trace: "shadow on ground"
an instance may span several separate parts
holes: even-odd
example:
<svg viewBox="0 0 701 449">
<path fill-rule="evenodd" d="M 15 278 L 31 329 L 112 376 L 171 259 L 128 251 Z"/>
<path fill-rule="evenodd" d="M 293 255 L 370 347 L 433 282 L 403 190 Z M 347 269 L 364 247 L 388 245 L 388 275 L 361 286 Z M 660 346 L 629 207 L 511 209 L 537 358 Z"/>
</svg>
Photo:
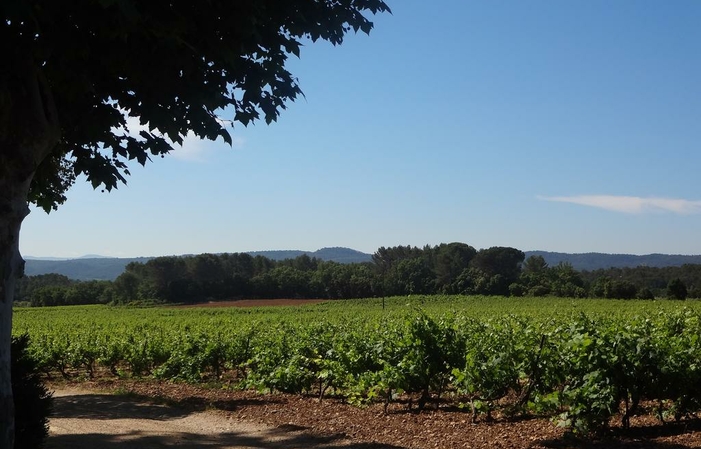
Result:
<svg viewBox="0 0 701 449">
<path fill-rule="evenodd" d="M 655 441 L 659 438 L 674 437 L 693 431 L 701 430 L 701 421 L 694 420 L 667 424 L 633 428 L 613 430 L 607 437 L 596 440 L 580 439 L 567 436 L 560 439 L 541 441 L 542 446 L 554 449 L 609 449 L 613 448 L 630 449 L 688 449 L 693 446 L 665 441 Z"/>
<path fill-rule="evenodd" d="M 267 397 L 263 400 L 254 398 L 219 400 L 212 400 L 197 396 L 191 396 L 176 400 L 171 398 L 156 396 L 150 396 L 133 393 L 115 395 L 126 399 L 152 403 L 161 404 L 190 411 L 202 411 L 213 408 L 220 410 L 233 411 L 242 406 L 281 404 L 284 402 L 274 398 Z"/>
<path fill-rule="evenodd" d="M 626 449 L 689 449 L 690 446 L 681 444 L 643 440 L 639 441 L 614 439 L 594 441 L 588 440 L 575 440 L 564 438 L 557 440 L 549 440 L 539 443 L 548 448 L 559 449 L 611 449 L 615 448 Z"/>
<path fill-rule="evenodd" d="M 179 409 L 163 405 L 148 403 L 139 403 L 121 399 L 116 396 L 105 394 L 81 394 L 79 395 L 62 396 L 54 398 L 54 410 L 51 417 L 96 420 L 133 419 L 165 420 L 184 417 L 192 412 L 183 409 Z"/>
<path fill-rule="evenodd" d="M 202 411 L 213 408 L 228 411 L 235 411 L 239 406 L 269 404 L 279 402 L 271 399 L 265 401 L 253 399 L 221 400 L 210 402 L 202 398 L 193 397 L 178 401 L 171 400 L 166 398 L 152 397 L 133 394 L 118 395 L 108 394 L 79 394 L 55 397 L 53 417 L 62 418 L 97 419 L 171 419 L 184 417 L 194 412 Z"/>
<path fill-rule="evenodd" d="M 260 448 L 271 449 L 295 449 L 299 448 L 332 449 L 404 449 L 396 446 L 368 443 L 349 443 L 339 437 L 321 437 L 311 436 L 297 432 L 275 429 L 275 431 L 260 433 L 254 435 L 240 434 L 232 432 L 205 436 L 188 433 L 179 433 L 167 435 L 157 435 L 134 432 L 122 435 L 88 434 L 62 435 L 50 437 L 45 449 L 91 449 L 95 448 L 108 449 L 158 449 L 175 447 L 179 449 L 256 449 Z"/>
<path fill-rule="evenodd" d="M 295 449 L 302 448 L 325 449 L 403 449 L 397 446 L 367 443 L 351 443 L 340 435 L 318 436 L 303 432 L 304 428 L 299 426 L 260 427 L 250 430 L 217 432 L 204 430 L 201 434 L 172 429 L 178 422 L 165 422 L 187 417 L 199 411 L 198 404 L 189 404 L 185 408 L 142 402 L 136 402 L 134 398 L 104 394 L 76 394 L 56 397 L 53 418 L 64 429 L 58 433 L 52 430 L 46 444 L 46 449 L 156 449 L 167 448 L 190 449 L 208 448 L 213 449 Z M 123 424 L 115 420 L 134 420 L 134 426 L 125 428 Z M 73 422 L 74 430 L 65 431 L 68 422 Z M 135 428 L 141 423 L 149 423 L 142 429 Z M 232 401 L 226 404 L 229 408 L 236 406 Z"/>
</svg>

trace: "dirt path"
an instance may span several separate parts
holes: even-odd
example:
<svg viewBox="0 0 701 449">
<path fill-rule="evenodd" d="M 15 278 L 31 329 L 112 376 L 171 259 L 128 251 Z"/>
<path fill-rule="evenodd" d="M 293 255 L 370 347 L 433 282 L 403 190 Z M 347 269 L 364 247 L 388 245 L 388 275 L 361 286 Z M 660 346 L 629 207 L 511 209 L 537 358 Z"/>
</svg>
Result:
<svg viewBox="0 0 701 449">
<path fill-rule="evenodd" d="M 103 393 L 68 388 L 54 391 L 55 413 L 50 422 L 50 433 L 46 449 L 150 449 L 173 448 L 187 449 L 204 448 L 229 449 L 252 449 L 256 448 L 289 449 L 305 448 L 326 449 L 344 448 L 351 449 L 392 448 L 385 445 L 357 444 L 341 437 L 319 437 L 306 432 L 303 427 L 287 426 L 275 427 L 235 420 L 222 411 L 213 410 L 190 412 L 167 406 L 141 402 Z"/>
<path fill-rule="evenodd" d="M 601 438 L 571 439 L 548 418 L 500 419 L 472 424 L 468 413 L 448 408 L 409 411 L 405 404 L 393 403 L 386 414 L 381 403 L 358 408 L 330 398 L 320 402 L 317 398 L 295 395 L 273 394 L 263 395 L 253 392 L 153 381 L 99 380 L 49 385 L 55 393 L 55 413 L 50 422 L 51 430 L 46 449 L 150 449 L 175 448 L 254 449 L 258 448 L 285 449 L 530 449 L 680 449 L 701 448 L 701 419 L 662 425 L 651 414 L 633 417 L 633 429 L 626 431 L 614 427 Z"/>
</svg>

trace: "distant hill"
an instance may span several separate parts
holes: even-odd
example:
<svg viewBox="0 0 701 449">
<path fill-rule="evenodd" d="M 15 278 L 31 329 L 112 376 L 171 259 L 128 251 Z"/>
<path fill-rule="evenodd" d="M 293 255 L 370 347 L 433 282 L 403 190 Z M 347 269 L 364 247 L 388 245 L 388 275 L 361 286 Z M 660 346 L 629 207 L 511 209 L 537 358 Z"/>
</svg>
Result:
<svg viewBox="0 0 701 449">
<path fill-rule="evenodd" d="M 132 262 L 144 263 L 154 257 L 126 258 L 114 258 L 99 256 L 86 256 L 76 259 L 46 259 L 34 257 L 26 257 L 25 274 L 29 276 L 51 273 L 61 274 L 76 280 L 113 280 L 124 272 L 126 265 Z M 303 254 L 323 260 L 344 263 L 366 262 L 371 260 L 371 255 L 347 248 L 337 247 L 333 248 L 323 248 L 314 252 L 297 250 L 264 251 L 250 252 L 252 256 L 260 255 L 275 260 L 280 260 L 297 257 Z"/>
<path fill-rule="evenodd" d="M 342 263 L 355 263 L 370 262 L 372 255 L 348 248 L 342 247 L 329 247 L 323 248 L 313 252 L 308 251 L 294 250 L 261 251 L 249 252 L 252 256 L 262 255 L 272 260 L 281 260 L 295 258 L 304 254 L 314 258 L 326 261 L 332 261 Z"/>
<path fill-rule="evenodd" d="M 23 255 L 24 260 L 38 260 L 57 261 L 70 260 L 69 258 L 51 257 L 38 257 L 27 255 Z"/>
<path fill-rule="evenodd" d="M 311 254 L 310 252 L 299 250 L 271 250 L 269 251 L 261 251 L 247 252 L 252 256 L 262 256 L 276 261 L 295 258 L 304 254 Z"/>
<path fill-rule="evenodd" d="M 331 247 L 327 248 L 323 248 L 310 254 L 310 257 L 315 257 L 322 260 L 328 260 L 343 263 L 355 263 L 370 262 L 372 259 L 372 255 L 348 248 L 340 247 Z"/>
<path fill-rule="evenodd" d="M 113 280 L 123 272 L 127 264 L 134 262 L 139 262 L 144 263 L 152 258 L 147 257 L 133 258 L 118 258 L 100 257 L 98 258 L 85 258 L 62 260 L 58 260 L 26 259 L 25 271 L 25 275 L 30 276 L 42 274 L 55 273 L 64 275 L 72 279 L 79 280 Z"/>
<path fill-rule="evenodd" d="M 550 266 L 554 266 L 561 262 L 568 262 L 577 270 L 585 270 L 590 271 L 598 269 L 605 269 L 613 267 L 619 268 L 644 266 L 655 267 L 680 266 L 686 264 L 701 264 L 701 255 L 673 255 L 659 254 L 639 255 L 621 254 L 587 253 L 575 254 L 540 251 L 525 251 L 526 258 L 535 255 L 541 255 Z"/>
</svg>

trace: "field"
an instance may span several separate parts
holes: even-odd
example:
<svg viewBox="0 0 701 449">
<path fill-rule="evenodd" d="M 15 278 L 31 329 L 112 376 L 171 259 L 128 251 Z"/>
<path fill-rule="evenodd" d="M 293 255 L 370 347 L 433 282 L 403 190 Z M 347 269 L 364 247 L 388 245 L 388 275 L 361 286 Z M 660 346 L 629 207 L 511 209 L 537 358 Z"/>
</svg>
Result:
<svg viewBox="0 0 701 449">
<path fill-rule="evenodd" d="M 290 307 L 235 308 L 138 308 L 76 307 L 15 310 L 14 333 L 30 333 L 33 352 L 49 375 L 74 379 L 153 379 L 222 385 L 231 390 L 241 389 L 309 396 L 364 407 L 378 408 L 387 416 L 400 411 L 425 414 L 443 410 L 461 414 L 460 422 L 518 422 L 525 417 L 547 418 L 580 436 L 603 432 L 610 427 L 626 428 L 651 419 L 657 423 L 690 422 L 701 408 L 701 302 L 633 301 L 420 296 L 331 302 Z"/>
</svg>

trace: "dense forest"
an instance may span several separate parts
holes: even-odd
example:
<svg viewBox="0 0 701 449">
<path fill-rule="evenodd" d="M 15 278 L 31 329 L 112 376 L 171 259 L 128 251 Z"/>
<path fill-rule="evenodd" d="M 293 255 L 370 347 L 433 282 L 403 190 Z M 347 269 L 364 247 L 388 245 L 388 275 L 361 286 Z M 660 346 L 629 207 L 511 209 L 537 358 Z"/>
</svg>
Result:
<svg viewBox="0 0 701 449">
<path fill-rule="evenodd" d="M 630 299 L 676 298 L 681 299 L 701 297 L 701 265 L 684 265 L 680 267 L 649 267 L 600 269 L 592 271 L 577 271 L 568 262 L 549 266 L 541 255 L 535 255 L 526 259 L 523 251 L 508 247 L 495 247 L 478 250 L 461 242 L 420 248 L 411 246 L 381 247 L 373 254 L 370 262 L 346 264 L 318 259 L 305 254 L 293 258 L 276 261 L 263 256 L 244 253 L 159 257 L 143 262 L 131 262 L 115 281 L 77 281 L 55 274 L 24 277 L 19 283 L 15 300 L 18 305 L 44 306 L 97 303 L 125 304 L 136 303 L 189 303 L 247 298 L 309 298 L 340 299 L 418 294 L 469 294 L 515 296 L 553 296 L 578 298 L 587 297 Z"/>
<path fill-rule="evenodd" d="M 109 281 L 78 281 L 59 274 L 44 274 L 33 276 L 26 276 L 18 280 L 15 295 L 15 304 L 21 305 L 42 306 L 69 305 L 80 305 L 100 303 L 104 304 L 113 302 L 112 296 L 105 296 L 113 293 L 113 284 Z"/>
</svg>

